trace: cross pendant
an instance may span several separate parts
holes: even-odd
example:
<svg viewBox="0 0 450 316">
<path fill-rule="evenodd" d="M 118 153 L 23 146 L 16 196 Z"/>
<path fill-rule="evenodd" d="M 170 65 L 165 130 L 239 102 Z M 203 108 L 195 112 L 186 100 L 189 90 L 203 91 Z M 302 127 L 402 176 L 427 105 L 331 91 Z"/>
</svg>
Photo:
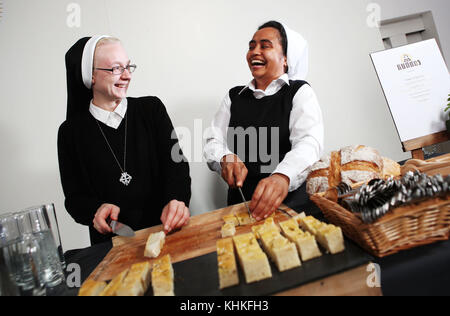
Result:
<svg viewBox="0 0 450 316">
<path fill-rule="evenodd" d="M 126 186 L 128 186 L 130 183 L 132 179 L 132 178 L 127 172 L 123 172 L 121 175 L 120 182 L 124 184 Z"/>
</svg>

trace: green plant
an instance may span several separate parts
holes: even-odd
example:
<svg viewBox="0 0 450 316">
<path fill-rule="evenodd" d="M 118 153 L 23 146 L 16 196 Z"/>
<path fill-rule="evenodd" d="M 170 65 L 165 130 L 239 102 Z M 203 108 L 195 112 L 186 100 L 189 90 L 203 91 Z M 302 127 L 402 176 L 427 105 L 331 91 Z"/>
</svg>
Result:
<svg viewBox="0 0 450 316">
<path fill-rule="evenodd" d="M 447 101 L 448 102 L 447 107 L 445 110 L 446 113 L 450 108 L 450 95 L 449 93 L 449 97 Z"/>
</svg>

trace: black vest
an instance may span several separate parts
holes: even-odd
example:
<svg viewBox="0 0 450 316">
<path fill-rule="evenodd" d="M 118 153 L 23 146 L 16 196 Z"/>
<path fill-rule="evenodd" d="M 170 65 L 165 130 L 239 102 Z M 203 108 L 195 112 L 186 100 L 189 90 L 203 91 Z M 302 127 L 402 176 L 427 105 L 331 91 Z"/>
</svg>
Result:
<svg viewBox="0 0 450 316">
<path fill-rule="evenodd" d="M 246 180 L 242 189 L 247 200 L 250 200 L 259 181 L 269 176 L 292 148 L 290 137 L 289 124 L 293 98 L 301 87 L 308 82 L 302 81 L 290 81 L 289 85 L 285 85 L 274 95 L 265 97 L 257 100 L 250 89 L 243 90 L 242 86 L 231 89 L 229 93 L 231 101 L 231 115 L 227 137 L 228 141 L 228 146 L 245 164 L 249 172 Z M 236 190 L 229 190 L 228 203 L 230 205 L 242 202 Z"/>
</svg>

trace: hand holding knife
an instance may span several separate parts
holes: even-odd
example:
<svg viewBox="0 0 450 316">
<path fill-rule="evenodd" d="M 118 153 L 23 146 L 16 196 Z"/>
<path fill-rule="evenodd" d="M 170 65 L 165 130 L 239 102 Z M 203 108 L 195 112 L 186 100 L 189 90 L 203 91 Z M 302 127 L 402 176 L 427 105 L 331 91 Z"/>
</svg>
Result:
<svg viewBox="0 0 450 316">
<path fill-rule="evenodd" d="M 110 220 L 109 225 L 111 228 L 113 233 L 119 236 L 128 237 L 133 237 L 135 236 L 135 232 L 128 226 L 124 224 L 114 220 Z"/>
<path fill-rule="evenodd" d="M 251 218 L 252 218 L 252 214 L 250 210 L 244 195 L 242 191 L 241 187 L 238 187 L 238 189 L 239 191 L 245 206 L 246 206 L 248 213 L 250 217 Z"/>
</svg>

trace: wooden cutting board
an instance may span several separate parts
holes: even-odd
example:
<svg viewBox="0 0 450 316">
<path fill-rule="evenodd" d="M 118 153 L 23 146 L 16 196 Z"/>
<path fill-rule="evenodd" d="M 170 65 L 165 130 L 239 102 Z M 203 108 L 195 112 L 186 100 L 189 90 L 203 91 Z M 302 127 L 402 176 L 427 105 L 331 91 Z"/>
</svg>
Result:
<svg viewBox="0 0 450 316">
<path fill-rule="evenodd" d="M 216 241 L 221 238 L 221 228 L 224 223 L 222 217 L 229 214 L 247 211 L 243 203 L 215 211 L 192 217 L 188 225 L 184 227 L 179 231 L 166 236 L 165 244 L 160 255 L 170 254 L 173 263 L 179 262 L 205 255 L 216 251 Z M 144 251 L 147 239 L 151 233 L 162 231 L 163 227 L 161 225 L 145 229 L 137 232 L 135 237 L 131 238 L 117 237 L 113 238 L 113 248 L 91 274 L 88 279 L 93 279 L 99 281 L 108 281 L 112 279 L 121 272 L 135 263 L 146 261 L 153 263 L 154 259 L 144 257 Z M 251 231 L 251 227 L 260 223 L 240 227 L 236 227 L 236 235 L 246 233 Z M 274 219 L 276 223 L 289 219 L 289 216 L 277 210 Z M 292 215 L 296 215 L 297 213 L 283 205 L 281 209 L 285 210 Z"/>
</svg>

